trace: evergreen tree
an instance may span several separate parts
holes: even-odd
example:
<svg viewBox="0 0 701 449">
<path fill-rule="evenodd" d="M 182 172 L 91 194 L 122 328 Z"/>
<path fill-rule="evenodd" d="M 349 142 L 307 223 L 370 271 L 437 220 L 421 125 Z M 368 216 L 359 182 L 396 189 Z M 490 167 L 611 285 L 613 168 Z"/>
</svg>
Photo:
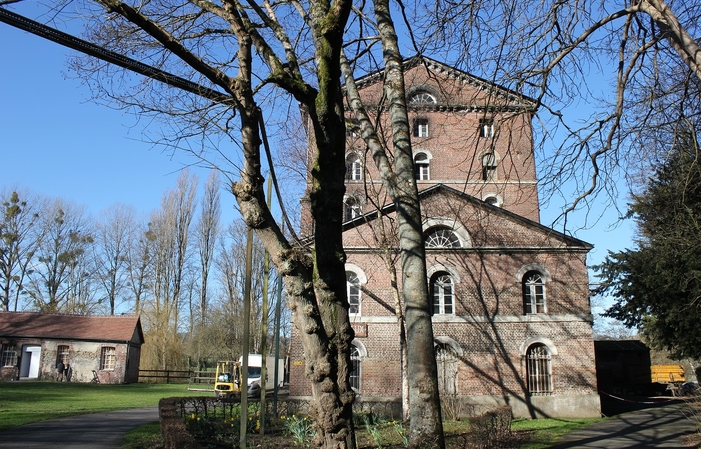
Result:
<svg viewBox="0 0 701 449">
<path fill-rule="evenodd" d="M 640 327 L 644 337 L 652 347 L 669 349 L 675 357 L 701 357 L 701 247 L 701 170 L 698 141 L 694 132 L 688 129 L 679 134 L 666 161 L 662 163 L 642 193 L 635 196 L 629 212 L 636 220 L 640 236 L 636 249 L 610 253 L 602 264 L 597 267 L 602 283 L 598 293 L 610 293 L 616 302 L 606 311 L 605 316 L 616 318 L 629 327 Z"/>
</svg>

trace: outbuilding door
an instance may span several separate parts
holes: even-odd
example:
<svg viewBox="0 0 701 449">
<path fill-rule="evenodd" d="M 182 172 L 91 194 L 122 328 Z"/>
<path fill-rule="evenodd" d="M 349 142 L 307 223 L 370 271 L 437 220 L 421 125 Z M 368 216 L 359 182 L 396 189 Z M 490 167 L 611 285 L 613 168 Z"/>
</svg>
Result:
<svg viewBox="0 0 701 449">
<path fill-rule="evenodd" d="M 37 379 L 39 375 L 40 362 L 41 356 L 41 347 L 37 345 L 28 345 L 23 347 L 22 351 L 20 371 L 20 378 Z"/>
</svg>

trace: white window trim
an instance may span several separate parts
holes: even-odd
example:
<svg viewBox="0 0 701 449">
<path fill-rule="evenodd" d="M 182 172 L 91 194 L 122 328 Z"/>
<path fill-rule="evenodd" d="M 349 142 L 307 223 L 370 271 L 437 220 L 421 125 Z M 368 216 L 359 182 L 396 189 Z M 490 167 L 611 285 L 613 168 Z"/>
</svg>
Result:
<svg viewBox="0 0 701 449">
<path fill-rule="evenodd" d="M 349 315 L 354 316 L 361 316 L 362 312 L 362 301 L 363 303 L 362 286 L 367 284 L 367 278 L 365 274 L 361 268 L 354 264 L 346 263 L 345 266 L 345 271 L 354 273 L 357 277 L 359 281 L 358 313 L 349 313 Z M 348 286 L 345 287 L 348 288 Z"/>
<path fill-rule="evenodd" d="M 441 217 L 427 218 L 422 224 L 422 230 L 424 233 L 431 228 L 444 226 L 450 228 L 458 237 L 460 241 L 460 248 L 467 248 L 472 247 L 472 242 L 469 234 L 465 227 L 454 219 L 440 218 Z M 450 248 L 454 250 L 459 248 Z"/>
<path fill-rule="evenodd" d="M 429 282 L 431 285 L 431 308 L 433 316 L 454 316 L 456 313 L 456 287 L 457 283 L 455 279 L 450 272 L 446 271 L 440 271 L 435 273 L 429 278 Z M 450 312 L 445 312 L 446 304 L 442 296 L 438 305 L 438 312 L 434 311 L 435 304 L 433 303 L 435 293 L 433 289 L 434 275 L 438 274 L 442 273 L 451 279 L 451 302 L 450 306 L 453 310 Z"/>
</svg>

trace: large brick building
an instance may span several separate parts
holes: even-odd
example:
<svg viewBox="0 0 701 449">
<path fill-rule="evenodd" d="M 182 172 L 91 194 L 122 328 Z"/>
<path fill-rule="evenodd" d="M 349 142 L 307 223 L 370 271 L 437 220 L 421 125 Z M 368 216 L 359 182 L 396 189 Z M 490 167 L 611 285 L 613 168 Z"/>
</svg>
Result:
<svg viewBox="0 0 701 449">
<path fill-rule="evenodd" d="M 442 401 L 454 413 L 475 414 L 508 402 L 516 416 L 582 417 L 599 415 L 586 257 L 591 245 L 541 225 L 531 123 L 535 101 L 425 57 L 406 60 L 405 73 L 416 177 L 420 193 L 433 315 L 433 327 Z M 352 381 L 361 401 L 397 401 L 401 394 L 399 328 L 394 312 L 395 302 L 383 239 L 388 236 L 397 279 L 401 279 L 401 267 L 398 261 L 393 203 L 385 194 L 378 173 L 349 119 L 344 236 L 347 259 L 346 272 L 351 319 L 356 334 L 352 354 L 354 365 Z M 309 394 L 301 343 L 292 330 L 290 395 L 301 397 Z M 381 107 L 382 73 L 375 73 L 358 80 L 362 98 L 388 130 L 386 110 Z M 310 233 L 309 211 L 303 208 L 303 230 Z"/>
</svg>

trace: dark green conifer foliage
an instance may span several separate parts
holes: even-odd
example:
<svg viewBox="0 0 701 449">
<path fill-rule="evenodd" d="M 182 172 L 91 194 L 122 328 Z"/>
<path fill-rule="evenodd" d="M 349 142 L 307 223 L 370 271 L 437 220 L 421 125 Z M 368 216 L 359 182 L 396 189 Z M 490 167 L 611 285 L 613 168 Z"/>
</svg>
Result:
<svg viewBox="0 0 701 449">
<path fill-rule="evenodd" d="M 609 253 L 605 261 L 596 268 L 602 281 L 597 293 L 607 293 L 613 296 L 616 303 L 606 311 L 605 316 L 616 318 L 630 327 L 640 326 L 644 338 L 652 347 L 669 349 L 675 357 L 701 357 L 701 170 L 698 141 L 695 132 L 688 129 L 679 134 L 666 160 L 662 163 L 641 194 L 634 196 L 629 213 L 637 222 L 639 237 L 636 249 Z"/>
</svg>

